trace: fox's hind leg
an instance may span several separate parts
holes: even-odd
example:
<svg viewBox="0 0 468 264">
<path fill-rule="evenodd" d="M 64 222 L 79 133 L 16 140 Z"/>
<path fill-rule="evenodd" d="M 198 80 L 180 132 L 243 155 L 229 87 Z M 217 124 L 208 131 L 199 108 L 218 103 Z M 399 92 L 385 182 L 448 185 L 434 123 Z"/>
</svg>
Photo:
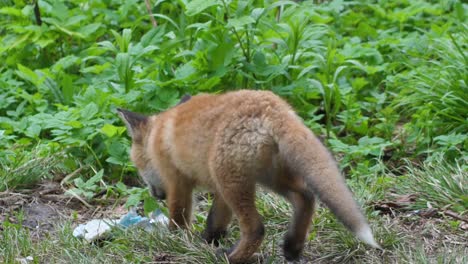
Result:
<svg viewBox="0 0 468 264">
<path fill-rule="evenodd" d="M 246 108 L 242 112 L 230 117 L 219 129 L 219 133 L 213 143 L 213 147 L 210 151 L 209 166 L 211 177 L 215 183 L 218 192 L 238 219 L 241 233 L 240 240 L 226 252 L 230 263 L 244 263 L 253 260 L 253 256 L 263 241 L 265 231 L 262 219 L 255 206 L 255 200 L 256 182 L 260 176 L 271 163 L 271 155 L 274 150 L 273 141 L 267 134 L 267 130 L 260 126 L 261 120 L 256 115 L 261 114 L 255 111 L 251 112 Z"/>
<path fill-rule="evenodd" d="M 230 206 L 237 217 L 239 222 L 241 234 L 240 240 L 226 252 L 230 263 L 241 263 L 248 262 L 259 247 L 261 245 L 265 232 L 261 217 L 258 212 L 255 206 L 255 184 L 244 184 L 240 183 L 238 184 L 232 184 L 225 188 L 223 188 L 223 196 L 225 200 Z"/>
<path fill-rule="evenodd" d="M 248 262 L 259 247 L 263 239 L 265 231 L 262 219 L 255 206 L 255 183 L 254 178 L 250 175 L 252 172 L 247 163 L 239 162 L 234 162 L 232 158 L 219 160 L 219 162 L 214 164 L 211 171 L 215 176 L 218 194 L 221 194 L 226 204 L 230 207 L 237 218 L 240 226 L 241 236 L 239 241 L 226 252 L 230 263 L 243 263 Z"/>
<path fill-rule="evenodd" d="M 293 219 L 285 236 L 284 241 L 283 247 L 284 253 L 285 258 L 289 261 L 298 259 L 303 249 L 304 243 L 306 239 L 311 222 L 315 209 L 315 199 L 313 195 L 308 194 L 301 192 L 296 192 L 292 191 L 288 193 L 287 198 L 292 202 L 294 209 L 294 214 Z"/>
<path fill-rule="evenodd" d="M 231 221 L 232 215 L 232 211 L 226 203 L 223 198 L 220 194 L 215 194 L 215 196 L 207 219 L 206 228 L 203 234 L 203 238 L 209 243 L 213 242 L 217 247 L 218 243 L 218 240 L 225 235 L 227 231 L 227 227 Z"/>
</svg>

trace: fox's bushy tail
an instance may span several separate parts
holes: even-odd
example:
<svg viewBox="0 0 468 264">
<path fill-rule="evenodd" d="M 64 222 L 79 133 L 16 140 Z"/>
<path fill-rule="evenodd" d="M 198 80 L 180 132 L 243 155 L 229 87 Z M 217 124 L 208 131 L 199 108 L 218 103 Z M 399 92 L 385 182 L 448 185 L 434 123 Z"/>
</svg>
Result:
<svg viewBox="0 0 468 264">
<path fill-rule="evenodd" d="M 271 122 L 278 125 L 272 127 L 275 140 L 278 145 L 280 154 L 286 162 L 293 173 L 304 180 L 308 191 L 309 190 L 321 200 L 347 228 L 353 232 L 359 239 L 373 247 L 380 248 L 379 244 L 375 240 L 366 219 L 345 183 L 343 178 L 333 158 L 329 152 L 319 140 L 299 119 L 294 113 L 290 112 L 285 114 L 277 113 L 276 120 L 281 122 Z"/>
</svg>

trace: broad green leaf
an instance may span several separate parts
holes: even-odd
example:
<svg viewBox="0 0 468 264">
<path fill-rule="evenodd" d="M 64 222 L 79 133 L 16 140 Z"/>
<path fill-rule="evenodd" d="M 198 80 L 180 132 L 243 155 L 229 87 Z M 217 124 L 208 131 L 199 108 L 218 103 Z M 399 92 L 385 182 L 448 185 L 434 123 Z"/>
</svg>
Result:
<svg viewBox="0 0 468 264">
<path fill-rule="evenodd" d="M 154 211 L 159 207 L 157 202 L 156 201 L 153 197 L 148 195 L 149 196 L 146 196 L 143 203 L 144 213 L 147 215 Z"/>
<path fill-rule="evenodd" d="M 227 27 L 229 27 L 240 28 L 246 25 L 255 23 L 255 20 L 250 16 L 243 16 L 243 17 L 231 19 L 228 20 Z"/>
<path fill-rule="evenodd" d="M 52 6 L 52 10 L 49 11 L 54 14 L 54 16 L 60 19 L 62 23 L 63 22 L 66 21 L 67 17 L 70 15 L 69 10 L 67 6 L 64 2 L 60 1 L 53 1 L 51 2 Z"/>
<path fill-rule="evenodd" d="M 142 198 L 141 196 L 142 196 L 141 192 L 137 192 L 129 195 L 125 204 L 125 208 L 126 206 L 127 208 L 137 206 Z"/>
<path fill-rule="evenodd" d="M 370 83 L 364 78 L 360 77 L 357 77 L 359 78 L 355 78 L 352 82 L 352 86 L 354 90 L 355 89 L 357 91 L 361 90 L 362 88 L 368 84 Z"/>
<path fill-rule="evenodd" d="M 12 40 L 13 40 L 13 42 L 3 48 L 0 45 L 0 51 L 2 51 L 2 49 L 6 50 L 6 51 L 15 49 L 16 48 L 19 46 L 23 45 L 25 42 L 29 42 L 30 41 L 30 37 L 34 34 L 31 32 L 26 33 L 26 34 L 18 36 L 14 36 Z"/>
<path fill-rule="evenodd" d="M 47 38 L 42 38 L 44 39 L 39 39 L 39 40 L 35 42 L 39 47 L 44 48 L 54 43 L 55 43 L 55 39 Z"/>
<path fill-rule="evenodd" d="M 80 111 L 81 113 L 81 117 L 86 120 L 88 120 L 92 118 L 97 114 L 99 110 L 97 105 L 93 102 L 92 102 L 87 105 Z"/>
<path fill-rule="evenodd" d="M 27 67 L 20 64 L 17 65 L 18 69 L 17 72 L 16 70 L 17 75 L 26 80 L 27 80 L 36 85 L 38 85 L 39 76 L 33 71 Z"/>
<path fill-rule="evenodd" d="M 186 13 L 188 16 L 192 16 L 196 15 L 200 13 L 206 9 L 212 6 L 219 5 L 219 1 L 217 0 L 192 0 L 194 1 L 189 1 L 189 2 L 186 6 Z"/>
<path fill-rule="evenodd" d="M 69 55 L 64 57 L 63 57 L 60 59 L 54 64 L 52 69 L 55 71 L 59 71 L 64 70 L 70 67 L 76 63 L 79 59 L 80 58 L 74 55 Z"/>
<path fill-rule="evenodd" d="M 62 26 L 60 22 L 53 18 L 42 18 L 42 20 L 53 25 L 60 31 L 70 36 L 73 36 L 84 39 L 84 35 L 78 32 L 75 32 L 69 29 L 64 26 Z"/>
<path fill-rule="evenodd" d="M 116 183 L 115 186 L 118 190 L 118 191 L 122 193 L 126 193 L 127 189 L 128 190 L 127 186 L 123 183 L 119 181 L 119 182 Z"/>
<path fill-rule="evenodd" d="M 160 26 L 155 28 L 154 27 L 141 37 L 140 43 L 145 47 L 149 45 L 154 45 L 161 42 L 162 40 L 162 36 L 164 33 L 164 28 L 166 27 Z"/>
<path fill-rule="evenodd" d="M 180 79 L 185 79 L 196 73 L 196 69 L 193 66 L 191 62 L 189 62 L 180 67 L 176 70 L 175 75 L 176 79 L 182 80 Z"/>
<path fill-rule="evenodd" d="M 101 41 L 103 42 L 99 42 L 98 45 L 110 51 L 117 52 L 118 52 L 118 49 L 109 41 Z"/>
<path fill-rule="evenodd" d="M 75 88 L 74 90 L 73 81 L 71 75 L 66 74 L 62 74 L 60 80 L 60 85 L 63 98 L 65 104 L 70 104 L 72 101 L 74 94 Z"/>
<path fill-rule="evenodd" d="M 77 186 L 79 188 L 83 188 L 85 187 L 85 183 L 83 179 L 80 177 L 81 178 L 76 178 L 74 181 L 75 186 Z"/>
<path fill-rule="evenodd" d="M 209 90 L 216 86 L 217 85 L 221 82 L 221 78 L 217 76 L 215 76 L 206 80 L 201 84 L 200 83 L 199 89 L 202 90 Z"/>
<path fill-rule="evenodd" d="M 209 66 L 210 70 L 215 71 L 218 73 L 222 70 L 226 71 L 225 67 L 223 67 L 232 63 L 233 57 L 236 52 L 235 46 L 233 42 L 229 41 L 224 42 L 226 43 L 220 44 L 209 54 L 209 58 L 210 58 L 212 62 Z"/>
<path fill-rule="evenodd" d="M 88 24 L 85 26 L 78 29 L 78 33 L 82 34 L 84 37 L 88 37 L 99 29 L 102 25 L 101 23 L 91 23 L 93 24 Z"/>
<path fill-rule="evenodd" d="M 164 88 L 159 90 L 157 95 L 163 102 L 170 103 L 178 98 L 179 94 L 177 90 L 175 89 L 168 88 Z"/>
<path fill-rule="evenodd" d="M 264 14 L 265 10 L 265 8 L 257 8 L 253 9 L 251 13 L 251 17 L 256 20 L 260 19 L 263 14 Z"/>
<path fill-rule="evenodd" d="M 41 131 L 42 130 L 40 125 L 36 124 L 32 124 L 30 125 L 29 125 L 26 131 L 26 135 L 29 137 L 34 138 L 38 137 Z"/>
<path fill-rule="evenodd" d="M 65 26 L 70 27 L 76 28 L 77 25 L 81 22 L 87 18 L 87 16 L 83 15 L 74 15 L 76 16 L 68 17 L 66 18 L 66 22 L 64 24 Z"/>
<path fill-rule="evenodd" d="M 15 16 L 22 17 L 23 15 L 20 9 L 18 9 L 11 7 L 4 7 L 0 8 L 0 14 L 10 15 Z"/>
<path fill-rule="evenodd" d="M 113 125 L 109 124 L 105 124 L 101 129 L 101 132 L 108 137 L 112 137 L 118 134 L 119 130 L 121 127 L 117 127 Z"/>
<path fill-rule="evenodd" d="M 73 120 L 69 121 L 65 124 L 71 126 L 73 128 L 79 128 L 83 127 L 83 126 L 82 122 L 81 122 L 77 120 Z"/>
<path fill-rule="evenodd" d="M 103 174 L 104 170 L 102 169 L 95 174 L 95 175 L 85 182 L 85 183 L 83 187 L 88 188 L 94 188 L 92 187 L 98 183 L 98 182 L 102 180 L 103 176 Z"/>
<path fill-rule="evenodd" d="M 100 74 L 104 71 L 112 67 L 112 64 L 108 62 L 105 63 L 101 65 L 95 65 L 81 69 L 80 73 L 89 73 Z"/>
<path fill-rule="evenodd" d="M 160 48 L 156 46 L 152 45 L 148 46 L 140 50 L 139 49 L 136 55 L 136 58 L 133 59 L 136 60 L 143 56 L 143 55 L 147 55 L 147 53 L 149 53 L 155 50 L 159 50 Z M 140 44 L 139 47 L 142 47 Z M 133 49 L 132 50 L 133 52 Z"/>
</svg>

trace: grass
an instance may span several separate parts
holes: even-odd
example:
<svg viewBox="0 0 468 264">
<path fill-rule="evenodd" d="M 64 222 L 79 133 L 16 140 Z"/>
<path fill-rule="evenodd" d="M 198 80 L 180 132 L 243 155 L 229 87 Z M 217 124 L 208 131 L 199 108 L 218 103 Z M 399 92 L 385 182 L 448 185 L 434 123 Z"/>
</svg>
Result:
<svg viewBox="0 0 468 264">
<path fill-rule="evenodd" d="M 45 179 L 49 179 L 55 175 L 62 173 L 64 169 L 59 165 L 63 160 L 64 153 L 60 152 L 56 152 L 52 155 L 50 155 L 51 150 L 49 146 L 45 145 L 38 145 L 30 150 L 13 148 L 1 154 L 4 158 L 0 160 L 0 191 L 4 191 L 8 189 L 19 189 L 32 187 L 37 183 Z"/>
<path fill-rule="evenodd" d="M 72 222 L 65 222 L 58 230 L 39 241 L 30 239 L 30 231 L 20 226 L 3 223 L 4 229 L 0 238 L 0 260 L 4 263 L 13 263 L 21 258 L 32 256 L 35 263 L 165 263 L 223 263 L 224 261 L 217 259 L 215 254 L 216 248 L 206 244 L 198 235 L 190 232 L 181 231 L 170 233 L 164 229 L 154 231 L 149 233 L 138 229 L 124 230 L 116 230 L 111 240 L 101 242 L 97 244 L 89 244 L 72 236 Z M 414 234 L 407 234 L 399 233 L 394 226 L 386 227 L 385 223 L 379 221 L 373 224 L 376 236 L 380 238 L 380 242 L 386 249 L 382 251 L 370 249 L 358 242 L 334 220 L 332 216 L 326 210 L 319 210 L 318 217 L 314 222 L 314 229 L 312 239 L 307 243 L 301 263 L 356 263 L 413 263 L 433 263 L 434 259 L 444 258 L 444 262 L 436 263 L 462 263 L 463 257 L 467 253 L 463 246 L 441 245 L 435 255 L 425 252 L 420 244 L 413 245 L 404 240 L 411 236 L 413 240 L 419 238 Z M 282 240 L 283 226 L 276 224 L 272 221 L 266 220 L 267 233 L 260 251 L 264 258 L 263 263 L 284 263 L 280 246 Z M 222 241 L 227 245 L 232 244 L 238 235 L 237 227 L 232 227 L 230 237 Z"/>
<path fill-rule="evenodd" d="M 65 222 L 63 226 L 59 227 L 57 232 L 47 235 L 43 240 L 35 241 L 31 239 L 29 230 L 16 225 L 4 223 L 4 230 L 1 235 L 0 258 L 1 263 L 14 263 L 17 259 L 32 256 L 37 263 L 117 263 L 121 262 L 128 263 L 146 263 L 162 261 L 175 262 L 185 262 L 191 260 L 195 260 L 200 263 L 212 263 L 215 257 L 214 252 L 208 245 L 189 233 L 182 232 L 170 233 L 165 230 L 148 233 L 141 230 L 114 230 L 112 239 L 95 244 L 89 244 L 72 236 L 71 222 Z"/>
<path fill-rule="evenodd" d="M 402 248 L 399 248 L 400 259 L 401 263 L 419 263 L 424 264 L 428 263 L 451 264 L 468 263 L 468 250 L 464 247 L 454 247 L 449 245 L 445 245 L 441 246 L 439 250 L 434 255 L 429 255 L 422 244 L 420 244 L 414 247 L 403 246 Z"/>
<path fill-rule="evenodd" d="M 418 169 L 414 168 L 408 170 L 408 176 L 413 178 L 408 182 L 394 180 L 394 185 L 388 184 L 388 188 L 366 188 L 365 184 L 372 185 L 377 183 L 359 181 L 354 179 L 349 181 L 359 201 L 364 201 L 363 206 L 379 243 L 384 247 L 383 251 L 372 249 L 360 242 L 336 220 L 327 208 L 319 207 L 316 213 L 300 263 L 465 263 L 468 250 L 466 246 L 466 235 L 450 222 L 443 219 L 424 219 L 418 216 L 408 217 L 403 213 L 395 217 L 377 214 L 369 205 L 385 196 L 387 191 L 393 188 L 417 192 L 421 195 L 415 206 L 423 206 L 425 201 L 433 201 L 433 205 L 441 206 L 449 204 L 453 205 L 459 195 L 458 191 L 467 191 L 459 185 L 457 177 L 466 178 L 466 173 L 459 168 L 447 165 L 439 166 L 427 165 Z M 49 233 L 42 239 L 38 239 L 31 235 L 33 231 L 21 225 L 5 221 L 2 225 L 2 231 L 0 237 L 0 262 L 12 263 L 29 256 L 33 257 L 35 263 L 197 263 L 222 263 L 226 261 L 216 258 L 216 248 L 205 243 L 199 235 L 204 226 L 210 200 L 203 198 L 198 204 L 194 217 L 193 228 L 189 231 L 168 232 L 165 227 L 148 232 L 138 229 L 114 230 L 110 239 L 94 244 L 89 244 L 72 236 L 73 227 L 78 223 L 70 217 L 55 227 L 56 231 Z M 291 207 L 284 199 L 262 190 L 258 192 L 257 206 L 264 219 L 267 232 L 260 250 L 262 257 L 262 263 L 284 263 L 281 249 L 282 239 L 290 219 Z M 221 241 L 221 246 L 229 247 L 239 238 L 239 229 L 235 220 L 230 228 L 228 236 Z M 14 217 L 20 220 L 25 217 L 20 212 Z M 427 234 L 442 234 L 437 237 L 431 237 Z M 450 184 L 440 180 L 453 179 Z M 369 193 L 373 193 L 370 200 L 365 198 Z M 458 188 L 450 185 L 457 183 Z M 456 175 L 452 179 L 448 175 Z M 455 187 L 448 190 L 447 186 Z M 423 177 L 429 175 L 433 177 Z"/>
<path fill-rule="evenodd" d="M 410 206 L 415 209 L 424 209 L 430 206 L 440 209 L 444 208 L 455 211 L 463 215 L 468 212 L 468 174 L 467 170 L 459 165 L 444 164 L 444 160 L 437 160 L 437 161 L 423 164 L 420 168 L 413 165 L 408 166 L 408 175 L 402 179 L 402 193 L 413 193 L 417 195 L 416 202 Z"/>
<path fill-rule="evenodd" d="M 468 103 L 466 95 L 468 91 L 468 64 L 466 44 L 468 37 L 468 30 L 466 25 L 460 25 L 456 34 L 449 34 L 449 38 L 441 38 L 429 35 L 428 39 L 429 43 L 426 54 L 408 58 L 404 63 L 408 65 L 410 69 L 409 73 L 397 74 L 396 77 L 405 81 L 397 84 L 402 89 L 400 95 L 395 98 L 396 106 L 402 114 L 410 116 L 412 125 L 407 125 L 407 130 L 415 134 L 409 137 L 416 141 L 420 141 L 423 151 L 429 154 L 428 149 L 434 144 L 439 147 L 443 147 L 444 152 L 452 152 L 457 149 L 456 153 L 461 153 L 460 149 L 466 148 L 468 140 L 466 133 L 468 129 L 468 117 L 466 109 Z M 453 159 L 449 156 L 455 153 L 446 153 L 446 159 Z"/>
</svg>

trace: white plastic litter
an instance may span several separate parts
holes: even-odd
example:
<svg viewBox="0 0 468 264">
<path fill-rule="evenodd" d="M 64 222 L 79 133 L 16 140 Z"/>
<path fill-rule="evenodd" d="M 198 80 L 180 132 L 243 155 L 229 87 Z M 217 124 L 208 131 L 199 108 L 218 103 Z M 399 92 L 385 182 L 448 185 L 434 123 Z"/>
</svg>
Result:
<svg viewBox="0 0 468 264">
<path fill-rule="evenodd" d="M 24 258 L 16 258 L 15 260 L 21 264 L 27 264 L 27 263 L 32 261 L 35 259 L 31 256 L 28 256 Z"/>
<path fill-rule="evenodd" d="M 101 238 L 105 238 L 110 232 L 112 228 L 117 225 L 123 228 L 127 228 L 131 226 L 136 226 L 144 228 L 146 231 L 150 231 L 154 229 L 157 225 L 167 225 L 169 222 L 169 218 L 164 215 L 160 210 L 156 210 L 151 213 L 148 217 L 143 217 L 137 214 L 136 210 L 132 208 L 128 213 L 124 215 L 118 220 L 112 219 L 95 219 L 91 220 L 84 224 L 81 224 L 76 227 L 73 232 L 73 236 L 80 238 L 84 238 L 88 242 L 92 242 L 96 240 Z"/>
<path fill-rule="evenodd" d="M 152 212 L 149 217 L 150 219 L 150 223 L 154 224 L 158 224 L 167 225 L 169 224 L 169 218 L 165 215 L 159 210 L 156 210 Z"/>
<path fill-rule="evenodd" d="M 108 234 L 111 229 L 117 222 L 116 220 L 106 219 L 94 219 L 84 224 L 81 224 L 73 230 L 73 236 L 80 238 L 84 238 L 88 242 L 92 242 L 99 238 L 101 238 Z"/>
<path fill-rule="evenodd" d="M 154 224 L 161 224 L 166 225 L 169 223 L 169 219 L 159 210 L 156 210 L 149 214 L 149 217 L 143 217 L 137 214 L 136 210 L 132 207 L 129 212 L 121 217 L 118 222 L 120 226 L 126 228 L 132 226 L 137 226 L 142 227 L 146 230 L 149 231 L 154 228 Z"/>
</svg>

